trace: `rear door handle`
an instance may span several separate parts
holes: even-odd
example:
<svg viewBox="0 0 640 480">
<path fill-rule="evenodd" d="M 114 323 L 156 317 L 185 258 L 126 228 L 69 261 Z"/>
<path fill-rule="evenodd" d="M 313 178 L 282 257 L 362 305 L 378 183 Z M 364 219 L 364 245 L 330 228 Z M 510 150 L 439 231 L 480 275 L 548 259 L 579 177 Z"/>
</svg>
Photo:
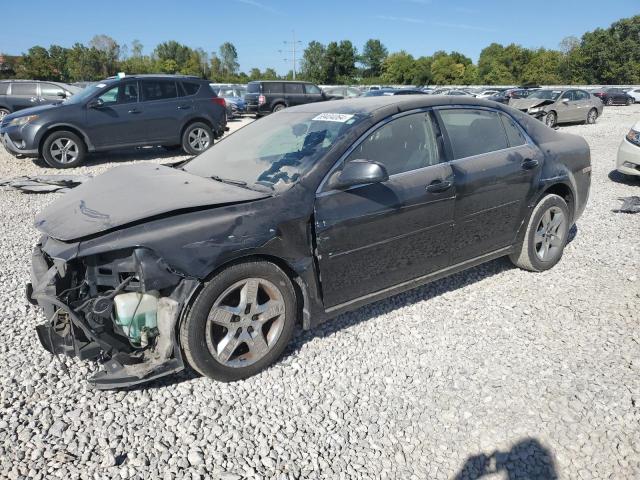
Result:
<svg viewBox="0 0 640 480">
<path fill-rule="evenodd" d="M 522 168 L 526 170 L 530 170 L 536 168 L 539 164 L 538 160 L 532 159 L 525 159 L 522 163 Z"/>
<path fill-rule="evenodd" d="M 191 108 L 191 106 L 189 105 L 181 105 L 177 107 L 180 110 L 186 110 Z"/>
<path fill-rule="evenodd" d="M 138 114 L 142 112 L 136 109 L 132 109 L 127 112 L 130 114 Z"/>
<path fill-rule="evenodd" d="M 437 180 L 429 184 L 426 188 L 426 190 L 431 193 L 436 193 L 443 192 L 449 189 L 454 184 L 450 181 L 443 181 Z"/>
</svg>

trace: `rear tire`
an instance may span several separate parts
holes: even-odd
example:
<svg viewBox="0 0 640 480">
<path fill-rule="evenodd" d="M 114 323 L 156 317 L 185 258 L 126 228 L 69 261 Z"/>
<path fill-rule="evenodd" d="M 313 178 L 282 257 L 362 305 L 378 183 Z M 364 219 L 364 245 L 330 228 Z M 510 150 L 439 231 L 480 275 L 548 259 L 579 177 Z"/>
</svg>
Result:
<svg viewBox="0 0 640 480">
<path fill-rule="evenodd" d="M 271 262 L 251 261 L 233 265 L 223 270 L 204 286 L 196 299 L 190 312 L 180 328 L 180 343 L 190 366 L 200 373 L 213 379 L 226 382 L 247 378 L 259 372 L 274 362 L 281 356 L 292 337 L 298 312 L 296 295 L 291 281 L 284 271 Z"/>
<path fill-rule="evenodd" d="M 563 198 L 554 194 L 548 194 L 541 199 L 532 211 L 526 231 L 522 241 L 510 256 L 510 260 L 518 267 L 527 270 L 537 272 L 548 270 L 558 263 L 561 258 L 568 238 L 570 215 L 567 204 Z"/>
<path fill-rule="evenodd" d="M 87 149 L 82 139 L 74 133 L 69 131 L 56 131 L 49 135 L 45 140 L 43 144 L 41 153 L 47 165 L 53 168 L 64 169 L 76 167 L 84 163 L 87 153 Z"/>
<path fill-rule="evenodd" d="M 0 108 L 0 121 L 2 121 L 2 120 L 5 116 L 10 114 L 11 113 L 8 109 L 2 108 Z"/>
<path fill-rule="evenodd" d="M 598 115 L 597 109 L 593 108 L 587 114 L 586 124 L 595 124 L 597 119 Z"/>
<path fill-rule="evenodd" d="M 626 105 L 629 106 L 633 104 L 634 103 L 634 99 L 630 98 L 629 97 L 626 101 Z"/>
<path fill-rule="evenodd" d="M 286 108 L 285 104 L 279 103 L 275 105 L 272 110 L 273 113 L 276 113 Z"/>
<path fill-rule="evenodd" d="M 182 148 L 188 155 L 198 155 L 208 149 L 214 143 L 214 136 L 210 127 L 204 123 L 200 122 L 195 122 L 187 126 L 187 127 L 183 133 L 182 140 Z"/>
</svg>

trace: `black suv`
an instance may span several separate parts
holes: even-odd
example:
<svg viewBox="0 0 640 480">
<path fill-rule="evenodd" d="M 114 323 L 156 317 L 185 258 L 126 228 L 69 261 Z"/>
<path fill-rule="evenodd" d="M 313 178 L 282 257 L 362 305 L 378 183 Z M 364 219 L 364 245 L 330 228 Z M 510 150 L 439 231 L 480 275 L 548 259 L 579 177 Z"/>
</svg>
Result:
<svg viewBox="0 0 640 480">
<path fill-rule="evenodd" d="M 247 111 L 258 115 L 276 112 L 285 108 L 309 103 L 334 99 L 335 97 L 327 95 L 316 85 L 308 82 L 290 81 L 254 81 L 248 83 L 245 98 Z"/>
<path fill-rule="evenodd" d="M 14 155 L 34 157 L 42 156 L 48 165 L 55 168 L 68 168 L 77 166 L 85 160 L 87 152 L 100 151 L 116 148 L 153 145 L 180 147 L 188 154 L 196 155 L 207 149 L 226 129 L 225 101 L 214 93 L 207 81 L 195 77 L 171 75 L 139 75 L 112 78 L 90 85 L 80 92 L 62 102 L 31 108 L 6 116 L 0 124 L 0 138 L 6 149 Z"/>
<path fill-rule="evenodd" d="M 78 87 L 62 83 L 54 82 L 47 82 L 31 80 L 9 80 L 5 81 L 0 81 L 0 121 L 7 115 L 16 111 L 35 106 L 49 104 L 61 101 L 82 90 Z"/>
</svg>

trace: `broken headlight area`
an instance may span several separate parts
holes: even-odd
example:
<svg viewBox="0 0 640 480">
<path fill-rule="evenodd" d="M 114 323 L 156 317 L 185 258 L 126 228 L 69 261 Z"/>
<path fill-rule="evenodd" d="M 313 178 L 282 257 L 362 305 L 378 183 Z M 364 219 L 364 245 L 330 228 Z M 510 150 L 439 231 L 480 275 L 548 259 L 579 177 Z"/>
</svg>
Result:
<svg viewBox="0 0 640 480">
<path fill-rule="evenodd" d="M 124 387 L 152 380 L 182 370 L 183 363 L 175 332 L 182 307 L 199 283 L 195 280 L 185 277 L 174 271 L 161 259 L 148 249 L 138 248 L 72 260 L 68 262 L 52 258 L 38 244 L 34 251 L 32 262 L 32 282 L 27 288 L 27 297 L 43 309 L 48 322 L 36 327 L 39 338 L 45 349 L 57 356 L 62 354 L 102 362 L 105 369 L 88 380 L 98 388 L 111 388 Z"/>
</svg>

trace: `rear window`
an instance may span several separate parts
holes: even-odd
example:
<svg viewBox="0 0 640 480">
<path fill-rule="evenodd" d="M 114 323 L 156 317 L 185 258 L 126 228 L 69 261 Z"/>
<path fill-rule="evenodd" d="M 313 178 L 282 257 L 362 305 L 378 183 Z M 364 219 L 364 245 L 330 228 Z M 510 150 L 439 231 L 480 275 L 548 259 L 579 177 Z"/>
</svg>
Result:
<svg viewBox="0 0 640 480">
<path fill-rule="evenodd" d="M 191 82 L 181 82 L 185 96 L 195 95 L 199 90 L 200 86 L 200 84 L 199 83 Z"/>
<path fill-rule="evenodd" d="M 497 112 L 492 111 L 468 109 L 448 109 L 439 111 L 449 137 L 453 151 L 454 159 L 458 159 L 482 154 L 508 148 L 507 137 Z"/>
<path fill-rule="evenodd" d="M 319 88 L 315 85 L 311 84 L 305 84 L 305 89 L 307 94 L 320 94 L 321 92 Z"/>
<path fill-rule="evenodd" d="M 176 82 L 172 81 L 158 81 L 146 80 L 142 82 L 142 101 L 148 101 L 177 98 L 177 93 Z"/>
<path fill-rule="evenodd" d="M 65 94 L 64 90 L 60 87 L 56 85 L 47 83 L 41 83 L 41 96 L 46 97 L 55 97 L 60 96 Z"/>
<path fill-rule="evenodd" d="M 21 83 L 23 82 L 17 83 L 17 82 L 12 84 L 11 93 L 12 95 L 33 96 L 37 96 L 37 84 L 33 83 Z"/>
<path fill-rule="evenodd" d="M 247 93 L 260 93 L 260 83 L 256 82 L 252 82 L 247 85 Z"/>
<path fill-rule="evenodd" d="M 8 83 L 0 83 L 0 95 L 6 94 L 8 90 Z"/>
<path fill-rule="evenodd" d="M 293 83 L 287 83 L 285 84 L 284 85 L 285 89 L 285 93 L 296 94 L 304 94 L 304 91 L 303 84 Z"/>
<path fill-rule="evenodd" d="M 277 82 L 268 82 L 263 84 L 263 93 L 266 94 L 279 94 L 283 93 L 283 83 Z"/>
</svg>

